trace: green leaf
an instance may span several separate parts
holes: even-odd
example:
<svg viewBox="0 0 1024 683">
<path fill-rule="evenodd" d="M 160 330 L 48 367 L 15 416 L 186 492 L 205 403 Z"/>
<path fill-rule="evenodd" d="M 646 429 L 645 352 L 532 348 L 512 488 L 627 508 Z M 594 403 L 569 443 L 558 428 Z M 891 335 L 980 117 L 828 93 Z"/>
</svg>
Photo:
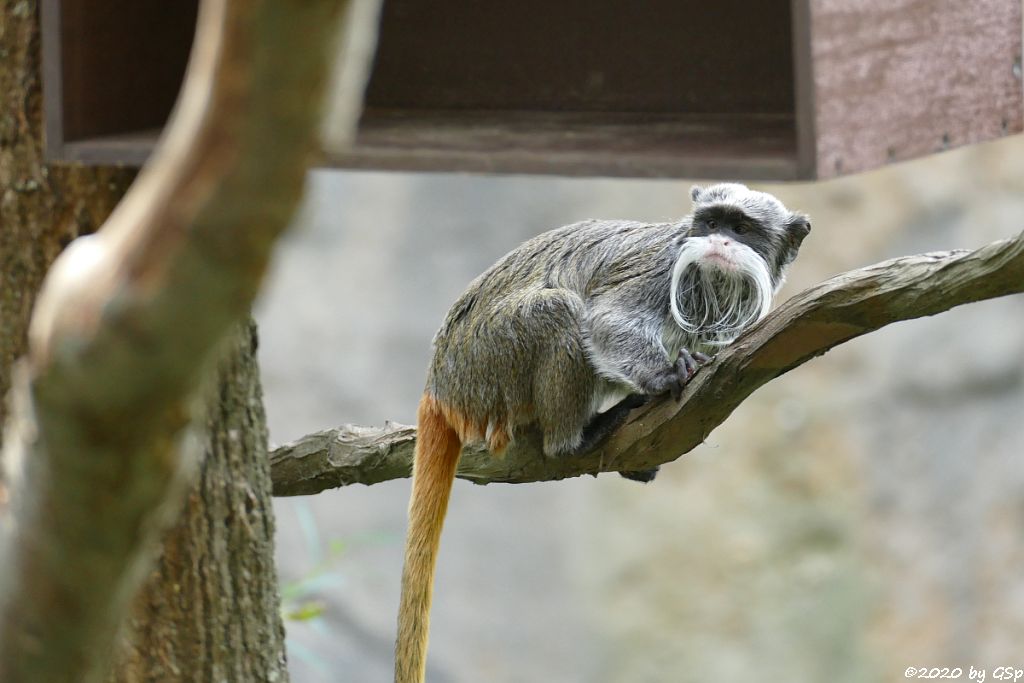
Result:
<svg viewBox="0 0 1024 683">
<path fill-rule="evenodd" d="M 308 621 L 322 616 L 325 610 L 325 604 L 320 601 L 309 601 L 298 605 L 285 613 L 285 618 L 289 620 L 298 621 Z"/>
</svg>

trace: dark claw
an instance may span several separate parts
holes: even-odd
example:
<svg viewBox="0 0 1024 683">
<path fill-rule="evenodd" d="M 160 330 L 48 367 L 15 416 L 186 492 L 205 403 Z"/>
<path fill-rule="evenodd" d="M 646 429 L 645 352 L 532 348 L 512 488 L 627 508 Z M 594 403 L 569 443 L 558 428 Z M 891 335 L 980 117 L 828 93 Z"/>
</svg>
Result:
<svg viewBox="0 0 1024 683">
<path fill-rule="evenodd" d="M 691 352 L 687 349 L 683 348 L 679 350 L 679 359 L 682 360 L 685 366 L 692 376 L 697 370 L 702 366 L 712 361 L 713 357 L 699 351 Z"/>
<path fill-rule="evenodd" d="M 691 353 L 688 349 L 681 348 L 676 363 L 675 369 L 677 380 L 671 387 L 671 393 L 673 398 L 678 401 L 681 397 L 683 387 L 689 382 L 703 364 L 708 362 L 712 359 L 705 354 L 698 352 Z"/>
<path fill-rule="evenodd" d="M 688 380 L 696 372 L 699 367 L 699 363 L 691 353 L 686 349 L 680 349 L 678 362 L 682 364 L 683 369 L 685 373 L 685 379 Z"/>
</svg>

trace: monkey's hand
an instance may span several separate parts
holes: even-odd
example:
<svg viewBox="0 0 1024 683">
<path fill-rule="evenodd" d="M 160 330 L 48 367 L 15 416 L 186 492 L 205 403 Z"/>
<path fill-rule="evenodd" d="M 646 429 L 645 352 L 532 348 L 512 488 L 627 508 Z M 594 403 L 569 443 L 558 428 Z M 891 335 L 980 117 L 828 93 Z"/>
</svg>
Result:
<svg viewBox="0 0 1024 683">
<path fill-rule="evenodd" d="M 702 365 L 710 361 L 711 357 L 699 352 L 691 352 L 685 348 L 680 350 L 678 357 L 673 365 L 669 366 L 665 371 L 657 375 L 643 388 L 646 393 L 652 395 L 662 395 L 669 392 L 675 401 L 680 399 L 683 388 Z"/>
<path fill-rule="evenodd" d="M 676 362 L 662 374 L 658 375 L 653 384 L 651 393 L 657 395 L 670 393 L 675 400 L 679 400 L 684 386 L 694 376 L 701 366 L 711 361 L 711 357 L 699 352 L 691 352 L 683 347 L 680 351 Z M 627 471 L 619 471 L 620 475 L 628 479 L 643 483 L 649 483 L 654 480 L 660 468 L 656 467 L 647 470 Z M 621 403 L 625 404 L 631 398 L 639 398 L 634 395 Z"/>
</svg>

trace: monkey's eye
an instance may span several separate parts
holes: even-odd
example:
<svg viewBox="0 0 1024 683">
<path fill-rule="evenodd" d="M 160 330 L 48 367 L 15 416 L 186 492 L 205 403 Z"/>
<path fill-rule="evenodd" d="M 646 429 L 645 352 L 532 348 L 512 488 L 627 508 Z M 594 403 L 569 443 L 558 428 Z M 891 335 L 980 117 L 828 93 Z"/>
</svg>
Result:
<svg viewBox="0 0 1024 683">
<path fill-rule="evenodd" d="M 717 229 L 717 221 L 713 220 L 708 220 L 707 222 L 706 220 L 706 225 L 709 230 L 713 230 Z"/>
<path fill-rule="evenodd" d="M 749 231 L 749 226 L 745 223 L 739 223 L 734 226 L 733 231 L 738 235 L 743 235 Z"/>
</svg>

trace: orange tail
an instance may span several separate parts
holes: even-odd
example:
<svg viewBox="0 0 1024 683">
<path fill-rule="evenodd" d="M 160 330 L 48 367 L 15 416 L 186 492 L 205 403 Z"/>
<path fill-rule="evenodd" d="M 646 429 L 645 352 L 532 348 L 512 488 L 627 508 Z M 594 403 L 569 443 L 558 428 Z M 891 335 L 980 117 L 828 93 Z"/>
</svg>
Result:
<svg viewBox="0 0 1024 683">
<path fill-rule="evenodd" d="M 421 400 L 418 412 L 418 432 L 415 453 L 412 490 L 402 583 L 395 661 L 395 683 L 422 683 L 425 676 L 425 664 L 429 633 L 429 621 L 434 574 L 440 538 L 461 449 L 459 436 L 446 419 L 435 399 L 425 394 Z"/>
</svg>

